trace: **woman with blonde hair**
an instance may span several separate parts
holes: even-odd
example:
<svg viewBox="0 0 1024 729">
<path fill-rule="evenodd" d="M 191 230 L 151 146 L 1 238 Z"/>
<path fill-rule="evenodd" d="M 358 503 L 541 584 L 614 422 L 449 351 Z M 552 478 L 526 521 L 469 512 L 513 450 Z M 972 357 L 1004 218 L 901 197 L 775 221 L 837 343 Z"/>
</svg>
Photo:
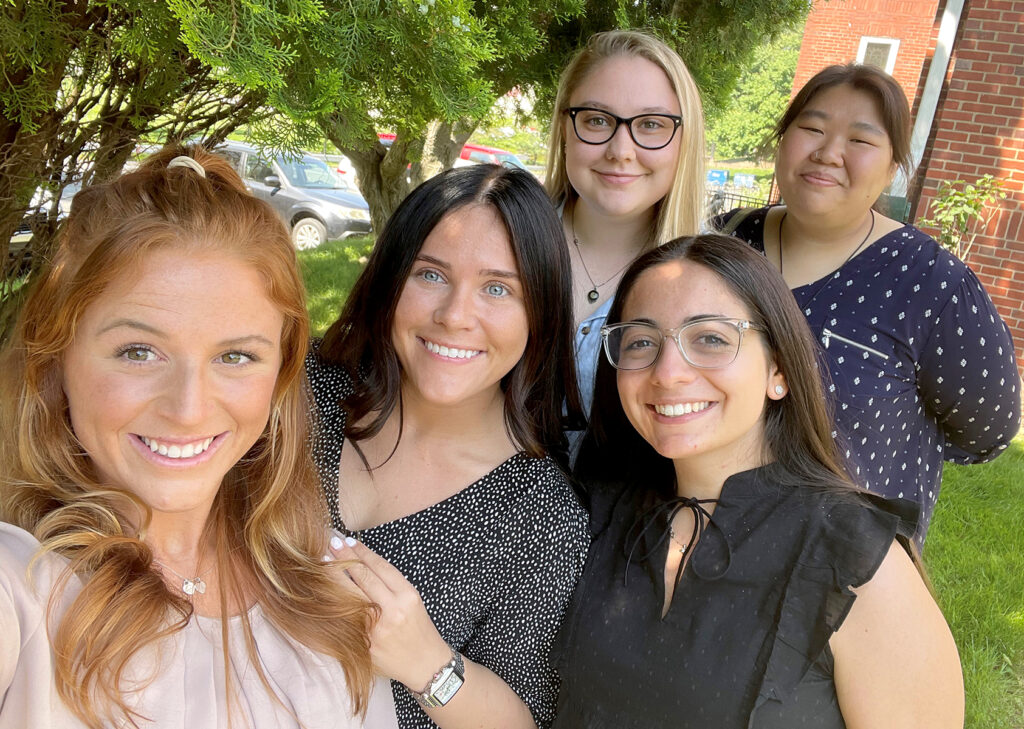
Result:
<svg viewBox="0 0 1024 729">
<path fill-rule="evenodd" d="M 374 607 L 343 584 L 337 567 L 324 559 L 330 538 L 307 448 L 303 363 L 308 333 L 303 289 L 289 236 L 270 207 L 250 196 L 227 162 L 198 148 L 176 148 L 154 155 L 140 170 L 76 195 L 57 253 L 27 300 L 13 341 L 0 364 L 0 565 L 0 726 L 322 727 L 395 726 L 390 693 L 375 686 L 369 649 Z"/>
<path fill-rule="evenodd" d="M 562 214 L 563 229 L 572 261 L 577 369 L 585 409 L 589 412 L 600 345 L 600 329 L 612 304 L 614 290 L 624 270 L 638 255 L 673 238 L 698 232 L 703 215 L 704 143 L 702 108 L 699 92 L 682 59 L 663 42 L 643 32 L 618 30 L 595 34 L 562 72 L 552 119 L 545 187 Z"/>
</svg>

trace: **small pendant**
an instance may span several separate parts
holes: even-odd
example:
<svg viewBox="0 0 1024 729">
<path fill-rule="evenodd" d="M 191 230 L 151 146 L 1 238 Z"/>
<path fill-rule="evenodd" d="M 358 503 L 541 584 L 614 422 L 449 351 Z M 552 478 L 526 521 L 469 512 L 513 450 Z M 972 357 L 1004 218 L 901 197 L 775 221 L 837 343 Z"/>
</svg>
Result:
<svg viewBox="0 0 1024 729">
<path fill-rule="evenodd" d="M 205 594 L 206 587 L 205 582 L 199 577 L 191 579 L 184 579 L 182 585 L 182 591 L 187 595 L 191 596 L 197 592 L 201 594 Z"/>
<path fill-rule="evenodd" d="M 587 293 L 587 297 L 588 301 L 592 303 L 596 302 L 599 298 L 599 293 L 595 287 Z"/>
</svg>

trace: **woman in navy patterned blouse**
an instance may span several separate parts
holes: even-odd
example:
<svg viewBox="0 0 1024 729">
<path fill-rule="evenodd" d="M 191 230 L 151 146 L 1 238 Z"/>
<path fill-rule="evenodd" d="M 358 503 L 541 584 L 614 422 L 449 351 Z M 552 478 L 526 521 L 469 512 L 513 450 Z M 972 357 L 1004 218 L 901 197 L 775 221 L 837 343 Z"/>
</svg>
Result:
<svg viewBox="0 0 1024 729">
<path fill-rule="evenodd" d="M 976 463 L 996 457 L 1017 433 L 1020 422 L 1020 385 L 1010 333 L 979 281 L 967 266 L 918 229 L 879 214 L 872 207 L 899 168 L 910 171 L 910 111 L 903 91 L 890 76 L 870 66 L 850 65 L 824 68 L 798 93 L 774 130 L 777 143 L 776 178 L 786 204 L 754 211 L 732 211 L 714 221 L 715 227 L 748 241 L 778 266 L 822 345 L 834 395 L 837 432 L 854 476 L 872 492 L 919 501 L 923 511 L 917 538 L 923 542 L 940 487 L 943 462 Z"/>
</svg>

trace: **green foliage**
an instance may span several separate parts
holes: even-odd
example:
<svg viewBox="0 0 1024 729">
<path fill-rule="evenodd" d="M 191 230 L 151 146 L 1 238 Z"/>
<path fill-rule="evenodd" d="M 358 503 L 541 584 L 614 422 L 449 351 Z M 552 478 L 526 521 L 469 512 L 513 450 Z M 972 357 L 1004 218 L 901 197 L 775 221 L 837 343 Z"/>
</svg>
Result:
<svg viewBox="0 0 1024 729">
<path fill-rule="evenodd" d="M 300 127 L 314 125 L 354 162 L 377 225 L 405 194 L 408 163 L 416 180 L 452 163 L 463 143 L 486 115 L 496 99 L 515 86 L 535 91 L 540 104 L 538 116 L 545 119 L 559 72 L 571 54 L 594 32 L 619 27 L 647 27 L 678 49 L 691 68 L 709 108 L 719 108 L 728 97 L 739 68 L 756 45 L 806 15 L 808 0 L 781 0 L 772 4 L 748 0 L 682 2 L 676 0 L 509 0 L 500 4 L 459 0 L 321 0 L 322 16 L 298 22 L 312 0 L 294 0 L 284 9 L 277 0 L 218 1 L 170 0 L 185 31 L 185 41 L 196 56 L 243 85 L 256 84 L 268 91 L 270 103 Z M 378 142 L 378 131 L 395 131 L 396 141 L 387 149 Z M 279 124 L 253 130 L 272 141 Z M 273 48 L 279 56 L 252 52 L 260 47 Z"/>
<path fill-rule="evenodd" d="M 1018 437 L 1004 454 L 991 463 L 969 466 L 946 465 L 941 493 L 924 553 L 926 565 L 960 652 L 967 696 L 966 729 L 1022 729 L 1024 725 L 1024 532 L 1019 528 L 1024 521 L 1024 439 Z"/>
<path fill-rule="evenodd" d="M 1006 198 L 1007 194 L 1002 190 L 1003 182 L 990 174 L 986 174 L 971 184 L 963 180 L 943 180 L 930 206 L 932 218 L 922 218 L 918 223 L 923 227 L 930 227 L 938 230 L 937 240 L 955 255 L 962 259 L 966 258 L 980 232 L 984 230 L 997 208 L 991 204 Z"/>
<path fill-rule="evenodd" d="M 764 144 L 776 122 L 782 115 L 788 102 L 802 38 L 802 27 L 784 33 L 775 40 L 759 47 L 755 52 L 749 65 L 742 71 L 728 106 L 721 114 L 711 117 L 708 126 L 708 142 L 714 144 L 714 157 L 721 159 L 756 159 L 761 157 Z"/>
<path fill-rule="evenodd" d="M 7 254 L 12 233 L 27 219 L 33 228 L 29 245 L 33 271 L 49 256 L 58 227 L 60 193 L 68 183 L 87 184 L 117 176 L 140 140 L 204 138 L 216 140 L 263 109 L 261 93 L 225 82 L 216 71 L 193 58 L 180 38 L 183 30 L 166 0 L 83 0 L 73 3 L 50 0 L 6 0 L 0 3 L 0 133 L 4 151 L 0 159 L 0 342 L 5 338 L 21 302 L 13 287 L 22 274 L 20 260 L 12 263 Z"/>
</svg>

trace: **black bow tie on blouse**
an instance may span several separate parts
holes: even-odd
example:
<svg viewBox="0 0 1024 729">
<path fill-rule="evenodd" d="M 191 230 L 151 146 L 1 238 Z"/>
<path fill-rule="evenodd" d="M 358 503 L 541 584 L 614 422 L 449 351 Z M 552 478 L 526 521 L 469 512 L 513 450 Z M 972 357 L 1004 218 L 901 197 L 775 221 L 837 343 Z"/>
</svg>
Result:
<svg viewBox="0 0 1024 729">
<path fill-rule="evenodd" d="M 628 583 L 629 566 L 635 552 L 644 549 L 636 555 L 639 562 L 649 561 L 671 537 L 670 525 L 675 516 L 681 509 L 688 508 L 694 513 L 694 525 L 687 551 L 691 552 L 691 566 L 695 574 L 702 579 L 710 581 L 719 579 L 726 574 L 731 563 L 731 548 L 722 530 L 704 504 L 718 503 L 718 499 L 699 499 L 691 497 L 676 497 L 660 502 L 641 513 L 627 532 L 624 545 L 626 556 L 626 570 L 624 574 L 624 586 Z M 706 532 L 717 537 L 714 541 L 723 547 L 724 559 L 715 560 L 710 573 L 705 574 L 698 561 L 693 558 L 692 551 L 698 542 L 702 541 Z M 645 538 L 650 533 L 659 533 L 651 545 L 644 550 Z M 677 586 L 683 572 L 685 557 L 681 561 L 674 580 Z"/>
</svg>

